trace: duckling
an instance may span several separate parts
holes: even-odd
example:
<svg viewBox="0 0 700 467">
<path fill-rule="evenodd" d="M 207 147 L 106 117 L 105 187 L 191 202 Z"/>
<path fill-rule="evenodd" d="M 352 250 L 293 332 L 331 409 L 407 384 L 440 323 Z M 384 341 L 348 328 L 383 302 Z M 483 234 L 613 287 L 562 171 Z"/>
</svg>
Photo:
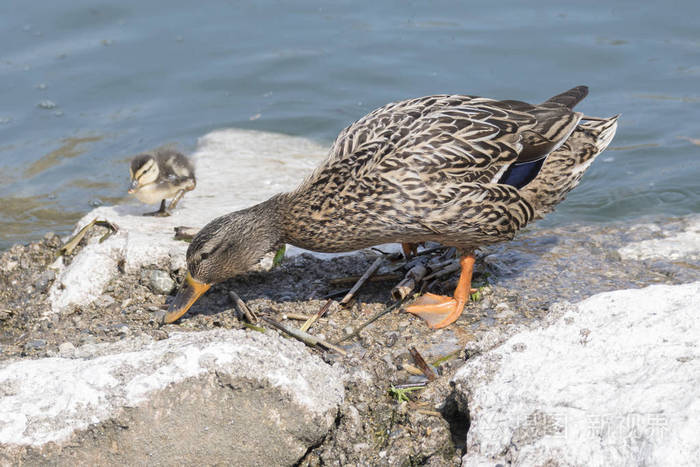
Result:
<svg viewBox="0 0 700 467">
<path fill-rule="evenodd" d="M 320 252 L 351 251 L 383 243 L 402 243 L 409 252 L 412 244 L 433 240 L 459 249 L 461 272 L 453 297 L 426 293 L 404 310 L 425 320 L 430 328 L 442 328 L 456 321 L 468 301 L 476 248 L 511 239 L 519 229 L 554 209 L 576 185 L 598 154 L 606 148 L 616 132 L 618 115 L 608 118 L 586 117 L 572 108 L 588 94 L 587 86 L 578 86 L 536 105 L 512 100 L 500 100 L 464 95 L 436 95 L 390 103 L 372 112 L 341 131 L 324 162 L 294 191 L 278 194 L 257 205 L 216 218 L 199 231 L 186 251 L 188 274 L 164 318 L 167 324 L 180 318 L 211 285 L 248 271 L 263 255 L 286 243 Z"/>
<path fill-rule="evenodd" d="M 189 159 L 182 154 L 173 150 L 166 149 L 139 155 L 133 158 L 130 164 L 131 183 L 128 192 L 144 203 L 151 204 L 161 202 L 159 211 L 144 213 L 143 216 L 157 216 L 162 217 L 169 216 L 186 191 L 192 191 L 196 186 L 194 169 Z M 166 198 L 173 198 L 168 207 L 166 210 Z"/>
</svg>

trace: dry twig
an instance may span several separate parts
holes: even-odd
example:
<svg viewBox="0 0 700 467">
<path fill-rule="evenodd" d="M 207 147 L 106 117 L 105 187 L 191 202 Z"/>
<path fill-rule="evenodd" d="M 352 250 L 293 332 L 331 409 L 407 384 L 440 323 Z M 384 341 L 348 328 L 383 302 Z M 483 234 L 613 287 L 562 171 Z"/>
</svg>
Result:
<svg viewBox="0 0 700 467">
<path fill-rule="evenodd" d="M 410 295 L 417 286 L 423 279 L 427 272 L 427 268 L 422 263 L 418 263 L 409 270 L 402 281 L 392 288 L 391 295 L 395 300 L 401 300 Z"/>
<path fill-rule="evenodd" d="M 423 372 L 418 368 L 412 365 L 408 364 L 402 364 L 402 369 L 408 373 L 416 376 L 421 375 L 423 375 Z"/>
<path fill-rule="evenodd" d="M 396 302 L 386 308 L 382 311 L 378 313 L 373 316 L 367 321 L 358 327 L 351 333 L 335 341 L 334 344 L 336 345 L 344 341 L 356 336 L 366 327 L 371 324 L 378 319 L 402 306 L 405 300 L 403 300 Z"/>
<path fill-rule="evenodd" d="M 198 233 L 199 229 L 192 227 L 182 226 L 173 227 L 175 232 L 174 239 L 176 240 L 191 241 L 197 233 Z"/>
<path fill-rule="evenodd" d="M 319 345 L 323 347 L 334 351 L 344 356 L 347 354 L 345 350 L 317 337 L 297 329 L 291 329 L 272 319 L 262 316 L 262 320 L 292 337 L 303 342 L 307 345 L 313 347 Z"/>
<path fill-rule="evenodd" d="M 436 380 L 437 376 L 433 368 L 428 365 L 420 354 L 413 345 L 409 350 L 416 364 L 426 377 L 431 381 Z"/>
<path fill-rule="evenodd" d="M 340 305 L 343 306 L 347 304 L 351 300 L 354 295 L 369 277 L 373 275 L 382 263 L 384 259 L 381 255 L 380 257 L 376 258 L 372 264 L 340 302 Z"/>
<path fill-rule="evenodd" d="M 293 320 L 304 321 L 308 320 L 310 317 L 309 315 L 294 313 L 286 313 L 282 314 L 282 319 L 286 319 Z"/>
<path fill-rule="evenodd" d="M 332 299 L 328 299 L 321 309 L 315 314 L 308 318 L 306 322 L 301 326 L 300 330 L 304 332 L 308 331 L 313 324 L 328 311 L 333 301 Z"/>
<path fill-rule="evenodd" d="M 229 296 L 240 313 L 242 313 L 246 319 L 249 323 L 254 324 L 258 322 L 258 318 L 256 315 L 234 291 L 229 291 Z"/>
<path fill-rule="evenodd" d="M 414 387 L 422 387 L 427 385 L 427 382 L 423 381 L 419 382 L 411 383 L 405 383 L 394 385 L 395 388 L 400 389 L 404 389 Z"/>
<path fill-rule="evenodd" d="M 424 278 L 425 281 L 428 281 L 434 278 L 442 277 L 453 273 L 460 270 L 461 268 L 458 260 L 453 260 L 455 261 L 450 262 L 447 266 L 440 270 L 433 272 Z"/>
<path fill-rule="evenodd" d="M 95 225 L 106 227 L 112 231 L 102 236 L 99 241 L 101 243 L 111 235 L 118 231 L 118 226 L 115 224 L 106 220 L 99 220 L 95 217 L 92 221 L 79 230 L 77 234 L 66 242 L 58 251 L 58 256 L 65 255 L 70 255 L 84 237 L 90 228 Z"/>
</svg>

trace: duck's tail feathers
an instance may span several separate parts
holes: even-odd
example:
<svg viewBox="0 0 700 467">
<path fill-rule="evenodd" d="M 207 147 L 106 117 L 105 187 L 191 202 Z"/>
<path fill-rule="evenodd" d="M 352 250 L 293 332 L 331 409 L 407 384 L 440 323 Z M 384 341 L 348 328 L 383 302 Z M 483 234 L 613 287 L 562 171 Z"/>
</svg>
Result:
<svg viewBox="0 0 700 467">
<path fill-rule="evenodd" d="M 543 105 L 552 104 L 561 105 L 571 109 L 587 96 L 588 92 L 588 86 L 581 85 L 573 88 L 565 92 L 552 97 L 543 103 Z"/>
<path fill-rule="evenodd" d="M 557 204 L 564 200 L 569 191 L 576 187 L 584 173 L 593 161 L 610 143 L 616 132 L 618 115 L 607 119 L 591 120 L 579 124 L 566 141 L 555 151 L 548 155 L 539 173 L 533 180 L 520 190 L 522 195 L 532 204 L 537 217 L 541 217 L 545 214 L 552 211 Z"/>
</svg>

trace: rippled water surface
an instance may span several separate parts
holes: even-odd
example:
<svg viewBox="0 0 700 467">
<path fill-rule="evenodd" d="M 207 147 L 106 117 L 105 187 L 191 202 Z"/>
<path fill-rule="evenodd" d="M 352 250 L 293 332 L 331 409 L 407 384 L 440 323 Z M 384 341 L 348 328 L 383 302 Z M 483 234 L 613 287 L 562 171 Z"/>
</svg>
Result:
<svg viewBox="0 0 700 467">
<path fill-rule="evenodd" d="M 404 1 L 282 2 L 71 1 L 63 2 L 6 0 L 0 3 L 0 213 L 0 247 L 37 237 L 47 230 L 67 232 L 75 220 L 95 205 L 120 202 L 126 195 L 129 156 L 167 144 L 191 152 L 197 138 L 218 127 L 240 127 L 299 135 L 330 143 L 342 127 L 388 101 L 436 93 L 464 93 L 537 102 L 577 84 L 589 84 L 592 93 L 578 109 L 592 116 L 624 115 L 612 147 L 597 160 L 580 185 L 547 223 L 602 221 L 665 213 L 674 215 L 700 211 L 700 3 L 692 0 L 673 2 L 581 2 L 559 5 L 555 2 L 408 2 Z"/>
</svg>

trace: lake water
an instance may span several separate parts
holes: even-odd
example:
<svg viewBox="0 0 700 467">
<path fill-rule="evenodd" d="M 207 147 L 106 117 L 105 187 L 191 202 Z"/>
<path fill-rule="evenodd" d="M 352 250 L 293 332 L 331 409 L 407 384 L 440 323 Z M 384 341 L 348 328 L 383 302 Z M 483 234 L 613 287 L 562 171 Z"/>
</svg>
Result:
<svg viewBox="0 0 700 467">
<path fill-rule="evenodd" d="M 585 175 L 584 180 L 546 223 L 601 222 L 660 214 L 681 215 L 700 210 L 700 3 L 695 0 L 672 2 L 521 2 L 363 1 L 310 2 L 246 1 L 235 2 L 133 1 L 4 1 L 0 5 L 0 248 L 39 237 L 46 231 L 69 232 L 75 220 L 96 205 L 127 202 L 128 159 L 137 153 L 168 144 L 190 153 L 198 138 L 217 128 L 240 127 L 304 136 L 329 144 L 343 127 L 388 101 L 437 93 L 461 93 L 538 102 L 580 83 L 590 85 L 591 94 L 577 109 L 595 117 L 623 113 L 616 139 Z"/>
</svg>

